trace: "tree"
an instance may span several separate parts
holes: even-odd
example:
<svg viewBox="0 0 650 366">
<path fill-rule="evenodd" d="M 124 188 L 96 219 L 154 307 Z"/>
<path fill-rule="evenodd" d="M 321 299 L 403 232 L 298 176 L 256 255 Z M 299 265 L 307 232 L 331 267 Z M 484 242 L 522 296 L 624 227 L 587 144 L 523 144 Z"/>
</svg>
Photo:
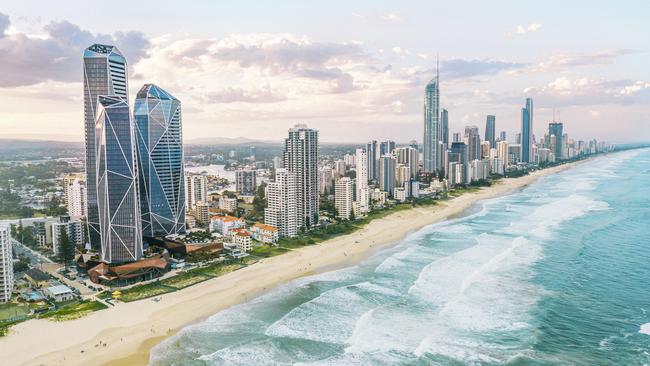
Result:
<svg viewBox="0 0 650 366">
<path fill-rule="evenodd" d="M 65 268 L 67 272 L 68 267 L 68 263 L 73 259 L 74 255 L 74 245 L 71 243 L 65 228 L 62 228 L 60 233 L 59 240 L 58 257 L 59 261 L 63 263 Z"/>
</svg>

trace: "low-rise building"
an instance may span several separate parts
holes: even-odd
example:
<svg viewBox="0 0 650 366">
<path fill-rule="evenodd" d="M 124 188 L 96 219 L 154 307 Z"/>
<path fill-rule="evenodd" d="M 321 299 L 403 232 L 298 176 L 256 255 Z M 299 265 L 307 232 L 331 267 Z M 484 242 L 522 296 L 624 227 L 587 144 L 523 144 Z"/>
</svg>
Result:
<svg viewBox="0 0 650 366">
<path fill-rule="evenodd" d="M 405 202 L 407 197 L 407 193 L 404 187 L 396 187 L 394 190 L 394 192 L 393 197 L 399 202 Z"/>
<path fill-rule="evenodd" d="M 39 288 L 42 287 L 46 287 L 51 279 L 49 275 L 37 268 L 31 268 L 25 272 L 24 277 L 31 286 Z"/>
<path fill-rule="evenodd" d="M 244 228 L 245 226 L 245 221 L 243 218 L 239 218 L 231 216 L 212 216 L 210 220 L 210 224 L 209 228 L 211 232 L 217 232 L 221 234 L 226 237 L 230 236 L 233 229 Z"/>
<path fill-rule="evenodd" d="M 76 294 L 68 286 L 62 285 L 56 285 L 54 286 L 47 287 L 44 291 L 47 297 L 55 302 L 61 302 L 73 300 L 76 298 Z"/>
<path fill-rule="evenodd" d="M 250 228 L 250 230 L 252 235 L 254 239 L 260 242 L 270 244 L 277 243 L 279 236 L 277 228 L 271 225 L 264 224 L 260 223 L 257 223 Z"/>
<path fill-rule="evenodd" d="M 252 248 L 252 239 L 250 234 L 244 229 L 233 229 L 233 242 L 241 252 L 249 252 Z"/>
<path fill-rule="evenodd" d="M 376 188 L 371 191 L 371 199 L 374 204 L 379 206 L 383 206 L 386 202 L 387 196 L 387 192 L 383 191 L 378 188 Z"/>
</svg>

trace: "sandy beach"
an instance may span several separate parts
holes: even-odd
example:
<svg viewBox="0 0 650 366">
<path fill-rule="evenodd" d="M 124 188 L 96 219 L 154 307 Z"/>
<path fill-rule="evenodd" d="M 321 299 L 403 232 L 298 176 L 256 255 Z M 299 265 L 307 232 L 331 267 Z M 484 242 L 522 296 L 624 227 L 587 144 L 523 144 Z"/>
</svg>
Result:
<svg viewBox="0 0 650 366">
<path fill-rule="evenodd" d="M 161 301 L 155 302 L 150 299 L 129 303 L 120 303 L 109 309 L 93 313 L 77 320 L 62 322 L 54 322 L 46 320 L 31 320 L 14 326 L 8 336 L 0 338 L 0 353 L 3 365 L 140 365 L 147 364 L 151 347 L 188 325 L 202 320 L 224 309 L 252 298 L 280 284 L 300 277 L 357 263 L 378 250 L 397 243 L 408 234 L 428 225 L 460 214 L 478 201 L 510 193 L 534 182 L 537 178 L 567 169 L 577 163 L 572 163 L 535 172 L 522 178 L 504 179 L 490 187 L 452 199 L 430 207 L 422 207 L 399 211 L 380 219 L 375 220 L 357 232 L 261 261 L 248 267 L 176 292 L 163 295 Z"/>
</svg>

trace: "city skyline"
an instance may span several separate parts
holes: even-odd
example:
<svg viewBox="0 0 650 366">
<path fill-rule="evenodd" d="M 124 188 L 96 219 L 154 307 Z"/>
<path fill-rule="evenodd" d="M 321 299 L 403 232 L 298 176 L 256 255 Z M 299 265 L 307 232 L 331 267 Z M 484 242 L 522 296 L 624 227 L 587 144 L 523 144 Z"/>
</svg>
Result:
<svg viewBox="0 0 650 366">
<path fill-rule="evenodd" d="M 418 11 L 434 5 L 403 7 L 381 3 L 375 9 L 359 4 L 334 12 L 314 4 L 304 18 L 313 22 L 259 22 L 259 13 L 239 19 L 241 24 L 232 24 L 227 15 L 243 12 L 239 5 L 191 5 L 177 10 L 194 16 L 195 24 L 177 24 L 179 31 L 171 31 L 154 21 L 132 22 L 133 15 L 109 22 L 96 15 L 44 6 L 41 17 L 29 16 L 29 2 L 4 6 L 0 18 L 0 45 L 9 50 L 0 57 L 7 70 L 0 77 L 0 93 L 9 104 L 0 115 L 0 128 L 10 137 L 82 141 L 83 131 L 77 122 L 83 117 L 78 107 L 80 83 L 77 55 L 89 44 L 99 41 L 117 46 L 129 60 L 131 82 L 129 96 L 134 97 L 138 87 L 147 81 L 161 85 L 184 102 L 185 136 L 189 142 L 200 137 L 236 137 L 280 141 L 284 131 L 299 122 L 320 130 L 323 142 L 362 142 L 368 139 L 386 139 L 382 132 L 388 129 L 395 131 L 394 141 L 421 140 L 422 90 L 435 73 L 435 53 L 440 53 L 441 108 L 449 110 L 450 131 L 461 131 L 465 125 L 482 125 L 487 115 L 496 115 L 499 130 L 518 131 L 521 100 L 531 96 L 536 101 L 534 135 L 541 136 L 557 110 L 577 138 L 595 137 L 615 142 L 650 140 L 646 122 L 649 116 L 650 74 L 642 65 L 647 64 L 648 54 L 641 35 L 648 33 L 639 12 L 621 8 L 602 25 L 589 20 L 610 9 L 598 3 L 587 8 L 567 4 L 565 14 L 551 14 L 541 7 L 532 6 L 529 19 L 510 19 L 504 14 L 496 14 L 498 22 L 471 24 L 478 16 L 472 12 L 459 20 L 457 6 L 438 4 L 439 13 L 455 20 L 441 20 L 453 37 L 444 37 L 428 31 L 426 37 L 417 34 L 428 28 Z M 273 10 L 264 5 L 269 20 L 285 19 L 286 3 L 278 3 Z M 348 20 L 355 25 L 324 33 L 324 22 Z M 208 21 L 198 15 L 216 10 L 219 22 Z M 165 20 L 171 10 L 162 4 L 156 15 Z M 476 12 L 499 13 L 482 4 L 476 5 Z M 371 36 L 383 29 L 389 35 L 380 41 Z M 583 27 L 577 27 L 571 15 L 580 14 Z M 569 26 L 573 32 L 571 37 L 558 37 Z M 41 49 L 44 57 L 28 57 Z M 24 106 L 38 104 L 38 111 Z M 272 125 L 270 133 L 261 131 Z"/>
</svg>

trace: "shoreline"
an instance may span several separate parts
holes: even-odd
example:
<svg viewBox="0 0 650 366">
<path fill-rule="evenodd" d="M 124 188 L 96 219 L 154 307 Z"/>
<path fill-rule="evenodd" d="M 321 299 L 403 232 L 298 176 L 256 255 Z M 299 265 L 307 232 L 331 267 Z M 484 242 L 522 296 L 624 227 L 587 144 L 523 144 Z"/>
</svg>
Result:
<svg viewBox="0 0 650 366">
<path fill-rule="evenodd" d="M 18 365 L 143 365 L 148 363 L 150 350 L 161 341 L 175 334 L 186 326 L 199 322 L 220 311 L 266 293 L 279 285 L 300 277 L 333 270 L 356 264 L 381 250 L 395 245 L 408 235 L 426 226 L 455 217 L 462 217 L 466 211 L 480 201 L 513 193 L 531 184 L 541 177 L 551 175 L 574 167 L 587 159 L 537 171 L 523 177 L 503 179 L 488 187 L 450 199 L 428 207 L 416 207 L 396 212 L 372 221 L 360 230 L 315 245 L 293 250 L 282 255 L 263 259 L 253 265 L 178 291 L 163 295 L 161 301 L 156 302 L 146 299 L 130 303 L 119 303 L 115 307 L 90 314 L 84 318 L 63 322 L 55 322 L 43 320 L 30 320 L 13 327 L 7 336 L 0 338 L 0 353 L 7 364 Z"/>
</svg>

